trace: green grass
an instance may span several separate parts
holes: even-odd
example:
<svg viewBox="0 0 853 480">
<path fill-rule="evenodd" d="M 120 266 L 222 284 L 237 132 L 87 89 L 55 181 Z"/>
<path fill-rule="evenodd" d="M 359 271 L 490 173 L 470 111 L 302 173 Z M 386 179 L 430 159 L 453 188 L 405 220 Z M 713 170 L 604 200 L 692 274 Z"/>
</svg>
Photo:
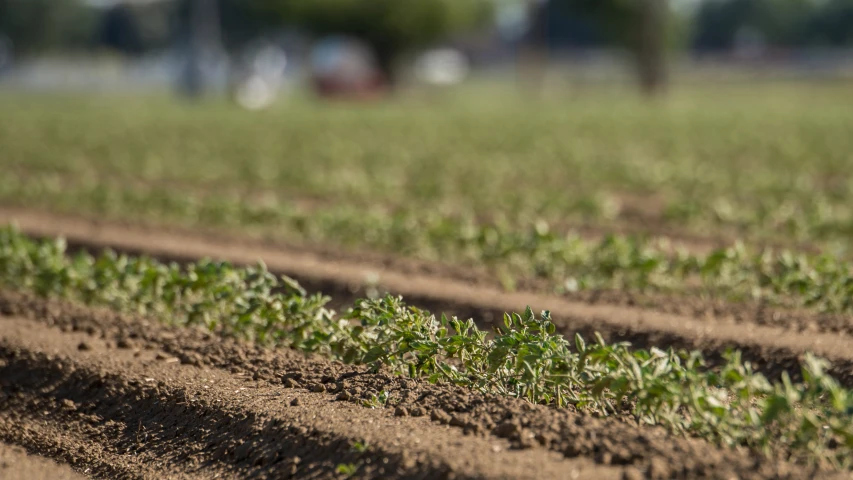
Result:
<svg viewBox="0 0 853 480">
<path fill-rule="evenodd" d="M 537 316 L 529 307 L 522 313 L 505 314 L 504 325 L 489 336 L 470 319 L 437 317 L 393 297 L 358 301 L 340 317 L 324 307 L 328 298 L 308 294 L 292 280 L 271 275 L 264 267 L 241 268 L 206 260 L 183 268 L 154 260 L 106 253 L 96 257 L 83 253 L 66 257 L 62 240 L 34 242 L 10 227 L 0 230 L 0 287 L 27 290 L 48 297 L 58 297 L 150 316 L 172 324 L 202 326 L 218 333 L 319 354 L 346 362 L 388 368 L 397 374 L 465 387 L 481 392 L 605 415 L 630 412 L 640 424 L 662 425 L 672 431 L 702 437 L 721 445 L 751 447 L 772 457 L 839 469 L 850 469 L 853 456 L 853 394 L 826 373 L 828 363 L 810 355 L 803 357 L 801 382 L 793 382 L 786 374 L 773 383 L 757 372 L 735 352 L 725 353 L 726 364 L 716 368 L 705 368 L 701 353 L 661 349 L 635 350 L 625 343 L 607 344 L 598 334 L 592 344 L 576 334 L 572 341 L 558 334 L 547 310 Z M 388 400 L 385 392 L 365 403 L 366 408 L 383 408 Z"/>
<path fill-rule="evenodd" d="M 830 312 L 853 311 L 853 279 L 846 241 L 853 225 L 851 161 L 853 110 L 846 107 L 848 87 L 791 85 L 749 90 L 735 87 L 677 92 L 666 104 L 650 106 L 605 90 L 541 101 L 524 100 L 492 90 L 463 97 L 460 92 L 435 98 L 406 98 L 371 106 L 322 105 L 299 99 L 268 112 L 248 113 L 217 103 L 188 106 L 157 97 L 0 97 L 0 203 L 187 226 L 212 226 L 295 243 L 320 243 L 335 247 L 374 250 L 487 270 L 507 289 L 529 284 L 560 293 L 586 289 L 624 289 L 720 297 L 730 300 L 763 299 L 786 306 L 807 306 Z M 730 235 L 744 242 L 711 252 L 680 251 L 654 238 L 671 232 L 702 236 Z M 590 225 L 605 232 L 628 227 L 638 235 L 591 239 L 571 234 L 574 227 Z M 799 242 L 808 243 L 823 253 L 800 253 Z M 754 247 L 761 242 L 783 244 L 787 249 Z"/>
</svg>

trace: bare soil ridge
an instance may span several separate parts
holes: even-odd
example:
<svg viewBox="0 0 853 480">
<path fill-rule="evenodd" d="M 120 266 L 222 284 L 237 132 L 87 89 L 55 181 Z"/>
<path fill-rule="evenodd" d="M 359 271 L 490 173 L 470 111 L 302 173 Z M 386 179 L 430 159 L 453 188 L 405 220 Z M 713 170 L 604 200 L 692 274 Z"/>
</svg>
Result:
<svg viewBox="0 0 853 480">
<path fill-rule="evenodd" d="M 317 289 L 335 297 L 345 306 L 355 293 L 364 289 L 370 278 L 378 279 L 378 288 L 404 296 L 408 302 L 438 312 L 442 311 L 473 318 L 487 325 L 499 322 L 504 312 L 522 310 L 527 304 L 536 310 L 549 309 L 562 332 L 572 334 L 576 332 L 589 336 L 598 331 L 609 341 L 629 341 L 638 346 L 671 346 L 704 351 L 712 361 L 728 348 L 738 349 L 761 370 L 773 376 L 784 371 L 799 377 L 799 357 L 809 351 L 833 362 L 833 374 L 847 386 L 853 385 L 853 339 L 843 335 L 815 332 L 796 332 L 772 326 L 721 321 L 709 322 L 687 315 L 671 314 L 634 306 L 586 303 L 548 294 L 524 292 L 507 292 L 493 287 L 435 275 L 401 272 L 387 266 L 342 259 L 329 260 L 320 255 L 302 251 L 289 251 L 258 244 L 238 243 L 196 233 L 110 223 L 26 211 L 0 210 L 0 223 L 14 222 L 27 234 L 46 237 L 65 236 L 70 244 L 93 250 L 108 248 L 184 262 L 210 257 L 238 264 L 254 264 L 261 258 L 271 271 L 292 276 L 311 289 Z"/>
<path fill-rule="evenodd" d="M 486 397 L 466 390 L 377 373 L 286 350 L 269 350 L 188 328 L 171 328 L 136 317 L 0 290 L 0 406 L 0 440 L 23 445 L 32 450 L 92 469 L 99 476 L 158 477 L 164 468 L 185 478 L 240 477 L 250 474 L 268 478 L 287 477 L 282 473 L 294 471 L 301 477 L 326 478 L 340 462 L 361 465 L 359 476 L 393 478 L 499 478 L 503 477 L 576 478 L 811 478 L 821 473 L 736 450 L 719 449 L 703 441 L 672 435 L 660 428 L 638 427 L 629 419 L 598 419 L 566 409 L 555 409 L 499 397 Z M 359 403 L 382 390 L 390 393 L 386 408 L 368 409 Z M 357 441 L 371 445 L 366 453 L 353 452 L 351 444 Z"/>
</svg>

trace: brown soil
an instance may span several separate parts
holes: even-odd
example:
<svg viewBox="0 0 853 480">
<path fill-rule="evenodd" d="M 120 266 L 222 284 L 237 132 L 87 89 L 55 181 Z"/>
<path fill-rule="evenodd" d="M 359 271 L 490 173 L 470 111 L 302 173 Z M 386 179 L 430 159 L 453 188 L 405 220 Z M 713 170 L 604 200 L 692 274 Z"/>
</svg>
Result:
<svg viewBox="0 0 853 480">
<path fill-rule="evenodd" d="M 331 259 L 322 252 L 287 249 L 193 232 L 101 222 L 26 211 L 0 210 L 0 222 L 15 221 L 24 231 L 37 236 L 65 236 L 72 246 L 94 250 L 109 248 L 184 262 L 204 257 L 212 257 L 240 264 L 252 264 L 261 258 L 272 271 L 294 277 L 310 289 L 331 294 L 340 308 L 350 305 L 353 298 L 371 287 L 403 295 L 408 302 L 438 312 L 442 311 L 478 320 L 484 326 L 498 323 L 504 311 L 521 311 L 527 304 L 536 310 L 548 308 L 563 333 L 590 336 L 597 331 L 610 341 L 629 341 L 638 346 L 669 346 L 701 350 L 714 362 L 726 348 L 737 348 L 762 371 L 775 375 L 784 370 L 799 377 L 799 359 L 805 352 L 811 352 L 833 361 L 833 373 L 846 385 L 853 385 L 853 338 L 819 329 L 824 317 L 803 311 L 786 313 L 756 305 L 739 307 L 718 303 L 694 304 L 683 299 L 650 299 L 622 292 L 589 293 L 574 299 L 532 292 L 505 292 L 491 285 L 445 273 L 440 266 L 421 270 L 404 262 L 372 262 L 359 258 L 349 259 L 341 254 Z M 378 285 L 367 285 L 371 275 L 378 279 Z M 837 321 L 846 324 L 847 317 L 837 317 Z"/>
<path fill-rule="evenodd" d="M 76 472 L 68 465 L 58 464 L 50 460 L 41 457 L 29 455 L 25 449 L 0 443 L 0 478 L 7 480 L 36 480 L 41 479 L 64 480 L 83 480 L 87 478 Z"/>
<path fill-rule="evenodd" d="M 142 319 L 19 293 L 0 291 L 0 441 L 23 446 L 32 452 L 58 459 L 99 478 L 343 478 L 334 470 L 343 463 L 357 466 L 356 478 L 813 478 L 829 475 L 739 450 L 721 450 L 703 441 L 671 435 L 659 428 L 637 427 L 628 419 L 601 419 L 509 399 L 478 395 L 466 390 L 377 373 L 286 350 L 270 350 L 189 328 L 172 328 Z M 385 408 L 368 409 L 360 403 L 383 389 L 391 394 Z M 358 441 L 368 446 L 363 452 L 352 448 Z"/>
</svg>

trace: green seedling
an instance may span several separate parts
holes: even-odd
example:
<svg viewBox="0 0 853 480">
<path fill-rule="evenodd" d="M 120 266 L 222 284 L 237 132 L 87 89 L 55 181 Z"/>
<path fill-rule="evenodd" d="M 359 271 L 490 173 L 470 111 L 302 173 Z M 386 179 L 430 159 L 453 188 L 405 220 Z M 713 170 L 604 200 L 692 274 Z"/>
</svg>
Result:
<svg viewBox="0 0 853 480">
<path fill-rule="evenodd" d="M 155 317 L 176 325 L 197 325 L 227 335 L 318 354 L 347 363 L 356 363 L 438 383 L 448 383 L 483 393 L 523 399 L 535 404 L 559 407 L 571 405 L 580 410 L 605 415 L 630 413 L 640 424 L 661 425 L 669 430 L 705 438 L 721 445 L 746 446 L 773 456 L 781 455 L 796 461 L 849 469 L 853 455 L 853 394 L 828 374 L 828 362 L 807 354 L 801 365 L 802 380 L 795 382 L 786 375 L 774 382 L 759 373 L 737 352 L 728 352 L 719 368 L 706 368 L 701 353 L 670 349 L 633 349 L 626 343 L 608 343 L 598 334 L 591 342 L 576 334 L 571 340 L 558 333 L 548 311 L 537 314 L 529 307 L 521 313 L 505 314 L 503 324 L 490 336 L 470 319 L 437 317 L 394 296 L 357 301 L 341 318 L 325 307 L 329 298 L 308 293 L 293 280 L 271 275 L 263 264 L 239 269 L 226 263 L 207 260 L 181 267 L 148 258 L 105 253 L 96 257 L 84 252 L 66 257 L 64 241 L 32 241 L 13 228 L 0 228 L 0 284 L 4 288 L 29 290 L 43 296 L 67 299 Z M 707 269 L 730 272 L 728 265 L 742 256 L 742 249 L 736 248 L 708 258 Z M 784 255 L 768 263 L 775 268 L 797 270 L 805 264 L 802 257 Z M 383 408 L 390 396 L 384 390 L 364 403 L 368 407 Z"/>
</svg>

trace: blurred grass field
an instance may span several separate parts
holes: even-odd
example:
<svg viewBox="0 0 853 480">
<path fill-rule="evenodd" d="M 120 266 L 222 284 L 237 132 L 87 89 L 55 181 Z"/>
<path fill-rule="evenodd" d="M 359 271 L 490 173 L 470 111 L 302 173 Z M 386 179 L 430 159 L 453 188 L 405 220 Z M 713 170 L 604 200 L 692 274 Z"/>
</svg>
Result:
<svg viewBox="0 0 853 480">
<path fill-rule="evenodd" d="M 40 96 L 0 94 L 1 200 L 3 204 L 190 226 L 212 226 L 260 234 L 289 242 L 320 243 L 332 247 L 367 249 L 463 265 L 494 267 L 506 285 L 541 277 L 575 288 L 668 286 L 682 282 L 695 261 L 670 266 L 665 249 L 630 239 L 666 237 L 687 245 L 718 242 L 778 246 L 846 258 L 848 236 L 853 230 L 853 113 L 850 84 L 776 84 L 759 88 L 733 85 L 682 87 L 665 100 L 650 104 L 614 87 L 586 88 L 534 98 L 494 85 L 477 85 L 446 92 L 427 92 L 373 104 L 333 104 L 299 96 L 262 112 L 244 112 L 223 101 L 184 105 L 164 96 Z M 621 244 L 586 244 L 569 233 L 574 231 L 630 234 Z"/>
<path fill-rule="evenodd" d="M 850 234 L 853 151 L 853 86 L 772 85 L 765 88 L 707 87 L 677 91 L 668 101 L 650 106 L 618 90 L 602 89 L 534 100 L 492 87 L 369 105 L 322 104 L 301 97 L 267 112 L 246 112 L 215 102 L 194 106 L 175 103 L 166 97 L 97 97 L 0 95 L 0 141 L 6 181 L 22 187 L 61 184 L 64 190 L 97 186 L 113 189 L 149 190 L 176 186 L 182 195 L 261 199 L 269 205 L 355 205 L 388 209 L 427 209 L 492 219 L 506 215 L 513 223 L 540 220 L 556 224 L 629 225 L 654 232 L 662 228 L 701 234 L 729 233 L 750 239 L 796 240 L 822 245 Z"/>
</svg>

